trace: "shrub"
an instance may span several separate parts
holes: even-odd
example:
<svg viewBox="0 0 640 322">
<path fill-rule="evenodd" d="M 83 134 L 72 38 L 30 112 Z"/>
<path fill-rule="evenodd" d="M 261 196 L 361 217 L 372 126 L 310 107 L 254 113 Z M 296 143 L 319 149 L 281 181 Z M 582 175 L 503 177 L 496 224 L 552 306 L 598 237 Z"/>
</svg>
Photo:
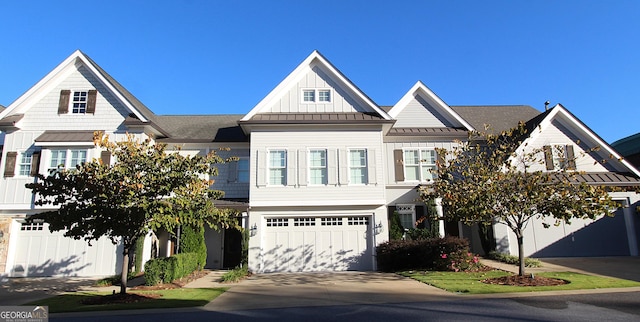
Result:
<svg viewBox="0 0 640 322">
<path fill-rule="evenodd" d="M 487 258 L 499 261 L 505 263 L 515 265 L 519 265 L 519 257 L 510 254 L 500 253 L 496 251 L 492 251 L 487 254 Z M 543 266 L 539 260 L 526 257 L 525 260 L 525 266 L 531 268 Z"/>
<path fill-rule="evenodd" d="M 463 271 L 472 271 L 480 269 L 482 266 L 479 262 L 478 257 L 470 252 L 461 249 L 450 253 L 444 253 L 440 255 L 440 260 L 436 266 L 442 270 L 447 270 L 456 272 Z"/>
<path fill-rule="evenodd" d="M 180 253 L 196 253 L 197 257 L 196 259 L 198 270 L 203 269 L 206 263 L 207 253 L 206 245 L 204 235 L 204 227 L 193 227 L 186 225 L 182 227 L 180 238 Z"/>
<path fill-rule="evenodd" d="M 186 276 L 197 270 L 198 270 L 198 254 L 194 253 L 182 253 L 168 257 L 149 260 L 145 265 L 145 285 L 156 285 L 160 283 L 170 283 L 175 280 Z"/>
<path fill-rule="evenodd" d="M 224 274 L 221 278 L 223 282 L 237 282 L 249 275 L 248 267 L 246 264 L 242 264 L 237 267 L 232 270 L 231 270 Z"/>
<path fill-rule="evenodd" d="M 432 229 L 426 228 L 413 228 L 408 230 L 407 235 L 410 239 L 415 240 L 434 238 L 438 238 L 438 231 L 434 236 Z"/>
<path fill-rule="evenodd" d="M 469 245 L 467 240 L 456 237 L 449 236 L 444 238 L 430 238 L 418 240 L 393 240 L 380 244 L 377 248 L 377 252 L 378 268 L 382 271 L 394 271 L 415 269 L 438 270 L 448 270 L 450 265 L 449 261 L 444 261 L 441 255 L 459 252 L 469 253 Z"/>
<path fill-rule="evenodd" d="M 392 215 L 391 215 L 389 231 L 389 239 L 392 240 L 401 240 L 403 236 L 404 232 L 404 229 L 401 223 L 400 217 L 397 211 L 394 211 Z"/>
</svg>

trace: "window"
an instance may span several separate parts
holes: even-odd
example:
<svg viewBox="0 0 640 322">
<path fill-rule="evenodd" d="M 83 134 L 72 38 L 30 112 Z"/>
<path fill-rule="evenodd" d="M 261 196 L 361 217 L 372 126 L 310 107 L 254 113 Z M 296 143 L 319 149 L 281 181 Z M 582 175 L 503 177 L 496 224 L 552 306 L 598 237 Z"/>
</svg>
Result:
<svg viewBox="0 0 640 322">
<path fill-rule="evenodd" d="M 368 225 L 369 222 L 368 217 L 348 217 L 348 225 Z"/>
<path fill-rule="evenodd" d="M 406 149 L 403 154 L 403 160 L 405 176 L 405 181 L 418 181 L 422 182 L 431 181 L 435 178 L 436 162 L 436 151 L 429 149 Z"/>
<path fill-rule="evenodd" d="M 272 185 L 286 185 L 286 150 L 273 150 L 269 152 L 269 161 L 268 165 L 269 171 L 268 183 Z"/>
<path fill-rule="evenodd" d="M 315 218 L 307 217 L 298 217 L 294 218 L 294 226 L 315 226 L 316 224 L 316 220 Z"/>
<path fill-rule="evenodd" d="M 312 185 L 327 185 L 327 160 L 326 156 L 327 154 L 326 150 L 311 150 L 309 153 L 309 183 Z"/>
<path fill-rule="evenodd" d="M 366 149 L 349 149 L 349 162 L 350 184 L 367 184 L 368 180 L 367 175 L 367 162 Z"/>
<path fill-rule="evenodd" d="M 77 91 L 73 93 L 72 102 L 72 113 L 75 114 L 82 114 L 86 113 L 87 103 L 88 92 L 86 91 Z"/>
<path fill-rule="evenodd" d="M 331 89 L 318 89 L 320 90 L 312 89 L 302 89 L 302 103 L 327 103 L 331 102 Z"/>
<path fill-rule="evenodd" d="M 44 226 L 44 222 L 34 222 L 28 223 L 25 222 L 21 223 L 20 231 L 42 231 Z"/>
<path fill-rule="evenodd" d="M 87 150 L 72 149 L 64 150 L 51 150 L 51 157 L 48 169 L 49 173 L 56 170 L 74 168 L 79 165 L 87 161 Z"/>
<path fill-rule="evenodd" d="M 26 152 L 25 152 L 21 154 L 21 155 L 18 166 L 20 176 L 29 176 L 31 172 L 32 158 L 32 153 Z"/>
<path fill-rule="evenodd" d="M 396 210 L 399 216 L 401 224 L 404 229 L 408 229 L 415 228 L 416 217 L 415 212 L 415 205 L 407 204 L 400 204 L 396 206 Z"/>
<path fill-rule="evenodd" d="M 248 159 L 240 159 L 239 161 L 238 159 L 237 170 L 237 182 L 242 183 L 248 183 L 249 181 L 250 176 L 249 161 Z"/>
<path fill-rule="evenodd" d="M 287 227 L 289 222 L 289 219 L 287 218 L 267 218 L 266 221 L 266 226 L 269 227 Z"/>
<path fill-rule="evenodd" d="M 321 226 L 341 226 L 342 224 L 342 218 L 340 217 L 322 217 L 321 220 Z"/>
<path fill-rule="evenodd" d="M 546 169 L 550 171 L 557 170 L 576 170 L 576 165 L 573 145 L 556 144 L 552 145 L 544 146 L 543 148 L 546 166 Z"/>
<path fill-rule="evenodd" d="M 319 90 L 318 93 L 318 101 L 321 102 L 331 102 L 331 94 L 330 90 Z"/>
<path fill-rule="evenodd" d="M 315 90 L 303 90 L 303 102 L 315 102 Z"/>
</svg>

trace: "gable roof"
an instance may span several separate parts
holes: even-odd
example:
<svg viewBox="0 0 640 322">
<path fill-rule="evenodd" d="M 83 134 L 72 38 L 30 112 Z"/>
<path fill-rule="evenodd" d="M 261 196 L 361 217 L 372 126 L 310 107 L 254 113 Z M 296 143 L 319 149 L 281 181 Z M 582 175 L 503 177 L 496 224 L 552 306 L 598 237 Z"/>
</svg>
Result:
<svg viewBox="0 0 640 322">
<path fill-rule="evenodd" d="M 414 100 L 415 96 L 419 95 L 435 103 L 434 107 L 442 112 L 443 112 L 443 117 L 453 122 L 450 123 L 457 123 L 462 127 L 470 131 L 474 131 L 474 128 L 468 121 L 463 118 L 432 91 L 425 85 L 421 81 L 417 81 L 411 89 L 387 112 L 393 118 L 397 118 L 400 113 Z"/>
<path fill-rule="evenodd" d="M 527 122 L 541 114 L 539 111 L 528 105 L 483 105 L 481 106 L 451 106 L 451 108 L 474 127 L 477 131 L 484 131 L 485 126 L 489 126 L 488 132 L 497 133 L 516 127 L 519 122 Z"/>
<path fill-rule="evenodd" d="M 250 111 L 241 119 L 241 123 L 251 120 L 257 114 L 262 112 L 291 89 L 298 81 L 308 73 L 313 64 L 317 64 L 321 66 L 333 77 L 337 80 L 339 86 L 343 86 L 346 90 L 362 101 L 370 112 L 377 114 L 384 120 L 392 121 L 391 117 L 356 86 L 323 56 L 316 50 L 315 50 L 266 96 Z"/>
<path fill-rule="evenodd" d="M 67 58 L 16 100 L 8 106 L 5 110 L 0 112 L 0 120 L 11 113 L 19 106 L 27 101 L 39 92 L 44 91 L 55 86 L 68 68 L 76 64 L 82 64 L 98 78 L 128 110 L 140 120 L 145 123 L 154 120 L 155 116 L 148 108 L 126 89 L 85 54 L 78 49 Z"/>
<path fill-rule="evenodd" d="M 532 129 L 536 128 L 540 128 L 540 131 L 530 131 L 528 136 L 520 145 L 519 150 L 520 150 L 539 135 L 545 128 L 549 126 L 554 119 L 561 118 L 570 123 L 573 130 L 581 134 L 579 137 L 585 137 L 593 141 L 602 150 L 606 152 L 614 159 L 621 163 L 627 171 L 621 171 L 631 173 L 636 177 L 640 177 L 640 172 L 627 161 L 607 143 L 561 104 L 557 104 L 552 108 L 526 123 L 528 128 Z"/>
</svg>

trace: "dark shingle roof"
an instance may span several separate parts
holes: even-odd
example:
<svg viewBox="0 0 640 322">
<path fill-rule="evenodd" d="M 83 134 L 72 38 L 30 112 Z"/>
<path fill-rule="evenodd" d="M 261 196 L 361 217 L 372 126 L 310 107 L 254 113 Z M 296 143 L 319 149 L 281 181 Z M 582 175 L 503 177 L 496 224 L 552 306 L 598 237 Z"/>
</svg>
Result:
<svg viewBox="0 0 640 322">
<path fill-rule="evenodd" d="M 490 126 L 490 131 L 496 133 L 513 128 L 521 121 L 526 122 L 541 114 L 541 112 L 528 105 L 496 105 L 492 106 L 452 106 L 450 107 L 478 131 L 483 131 L 486 125 Z"/>
<path fill-rule="evenodd" d="M 14 115 L 5 116 L 4 118 L 0 119 L 0 127 L 10 127 L 14 126 L 16 122 L 20 121 L 24 116 L 24 114 L 12 114 Z"/>
<path fill-rule="evenodd" d="M 169 138 L 158 140 L 165 142 L 243 142 L 249 140 L 237 123 L 244 115 L 231 114 L 233 115 L 165 115 L 155 117 L 155 122 L 169 134 Z"/>
<path fill-rule="evenodd" d="M 620 139 L 612 143 L 611 146 L 622 155 L 626 157 L 636 154 L 640 153 L 640 133 L 638 133 L 633 135 Z"/>
</svg>

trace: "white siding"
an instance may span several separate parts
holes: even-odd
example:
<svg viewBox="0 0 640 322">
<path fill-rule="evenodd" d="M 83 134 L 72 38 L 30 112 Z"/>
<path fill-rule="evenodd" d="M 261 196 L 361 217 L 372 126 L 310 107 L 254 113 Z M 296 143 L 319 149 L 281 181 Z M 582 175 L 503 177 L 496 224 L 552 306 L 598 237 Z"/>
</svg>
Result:
<svg viewBox="0 0 640 322">
<path fill-rule="evenodd" d="M 256 160 L 258 154 L 266 154 L 266 150 L 270 148 L 286 148 L 290 162 L 294 162 L 291 156 L 306 155 L 309 148 L 324 148 L 333 151 L 327 155 L 339 160 L 338 155 L 347 151 L 352 148 L 362 148 L 372 151 L 371 155 L 375 160 L 375 170 L 371 175 L 375 175 L 375 182 L 381 182 L 383 167 L 382 153 L 381 132 L 377 130 L 365 131 L 316 131 L 312 130 L 306 131 L 297 130 L 295 131 L 253 131 L 251 145 L 251 183 L 250 200 L 252 204 L 287 204 L 292 206 L 299 205 L 355 204 L 380 202 L 384 200 L 384 186 L 380 184 L 352 185 L 338 183 L 345 181 L 330 177 L 329 182 L 336 183 L 321 186 L 308 184 L 299 180 L 308 176 L 299 176 L 300 171 L 308 171 L 307 166 L 301 167 L 296 163 L 287 165 L 293 172 L 289 171 L 290 175 L 287 186 L 257 186 L 259 176 L 266 177 L 266 171 L 259 164 L 267 160 Z M 328 171 L 332 173 L 337 173 L 339 177 L 349 176 L 340 164 L 337 171 Z M 340 162 L 337 160 L 328 160 L 329 164 Z"/>
<path fill-rule="evenodd" d="M 393 127 L 400 128 L 414 128 L 437 127 L 453 127 L 453 125 L 448 121 L 429 102 L 417 94 L 410 103 L 408 103 L 396 118 L 396 122 Z"/>
<path fill-rule="evenodd" d="M 360 112 L 365 111 L 364 104 L 354 99 L 337 84 L 325 73 L 319 67 L 315 66 L 296 84 L 276 102 L 272 106 L 266 113 L 341 113 Z M 331 89 L 331 102 L 327 103 L 302 103 L 302 89 Z"/>
</svg>

